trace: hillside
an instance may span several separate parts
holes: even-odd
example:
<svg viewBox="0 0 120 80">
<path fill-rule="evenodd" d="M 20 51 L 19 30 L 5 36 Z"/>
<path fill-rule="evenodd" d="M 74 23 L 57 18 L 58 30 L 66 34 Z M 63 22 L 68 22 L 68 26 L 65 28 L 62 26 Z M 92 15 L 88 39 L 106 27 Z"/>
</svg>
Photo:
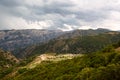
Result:
<svg viewBox="0 0 120 80">
<path fill-rule="evenodd" d="M 120 54 L 116 49 L 120 47 L 120 43 L 110 46 L 105 48 L 101 51 L 94 53 L 89 54 L 85 54 L 84 56 L 74 58 L 69 60 L 65 60 L 57 62 L 58 63 L 50 62 L 48 63 L 44 62 L 40 64 L 36 67 L 32 69 L 19 69 L 17 74 L 13 77 L 3 78 L 6 80 L 38 80 L 70 80 L 119 80 L 120 78 Z"/>
<path fill-rule="evenodd" d="M 33 61 L 27 64 L 24 68 L 31 68 L 29 69 L 34 68 L 38 65 L 43 62 L 56 62 L 64 60 L 72 59 L 79 56 L 79 57 L 84 55 L 80 54 L 60 54 L 58 55 L 54 53 L 48 53 L 46 54 L 42 54 L 33 59 Z"/>
<path fill-rule="evenodd" d="M 0 67 L 4 68 L 8 68 L 15 64 L 16 63 L 20 62 L 19 61 L 18 59 L 9 52 L 6 52 L 0 49 Z"/>
<path fill-rule="evenodd" d="M 12 67 L 19 63 L 19 60 L 9 52 L 3 51 L 1 48 L 0 50 L 0 78 L 9 73 L 12 69 Z"/>
<path fill-rule="evenodd" d="M 94 52 L 100 50 L 105 47 L 105 46 L 119 41 L 120 39 L 120 33 L 118 32 L 106 32 L 108 33 L 98 34 L 99 35 L 81 36 L 83 37 L 79 36 L 75 37 L 66 39 L 59 39 L 59 38 L 52 40 L 47 43 L 44 43 L 40 45 L 34 46 L 31 47 L 31 46 L 25 49 L 23 53 L 22 51 L 22 54 L 18 54 L 19 57 L 24 58 L 34 55 L 38 54 L 51 53 L 58 53 L 56 54 L 65 53 L 70 53 L 74 54 L 85 53 L 89 53 Z"/>
</svg>

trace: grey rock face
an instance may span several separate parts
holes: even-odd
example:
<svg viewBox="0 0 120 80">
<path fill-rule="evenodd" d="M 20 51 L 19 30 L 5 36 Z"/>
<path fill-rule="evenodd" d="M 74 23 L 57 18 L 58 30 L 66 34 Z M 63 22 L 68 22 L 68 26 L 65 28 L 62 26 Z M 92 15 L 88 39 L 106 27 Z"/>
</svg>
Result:
<svg viewBox="0 0 120 80">
<path fill-rule="evenodd" d="M 49 41 L 49 40 L 57 37 L 62 34 L 63 34 L 62 31 L 56 30 L 41 30 L 30 29 L 26 30 L 1 30 L 0 33 L 0 47 L 5 50 L 14 52 L 15 53 L 19 51 L 20 49 L 24 49 L 24 48 L 33 44 L 43 43 L 44 42 Z"/>
</svg>

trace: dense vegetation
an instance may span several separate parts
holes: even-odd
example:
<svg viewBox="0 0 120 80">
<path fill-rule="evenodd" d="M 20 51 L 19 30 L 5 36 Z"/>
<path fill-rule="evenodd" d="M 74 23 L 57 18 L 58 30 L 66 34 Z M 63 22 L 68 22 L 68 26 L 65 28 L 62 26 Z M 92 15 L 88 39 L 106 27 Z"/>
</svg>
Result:
<svg viewBox="0 0 120 80">
<path fill-rule="evenodd" d="M 4 77 L 5 75 L 9 73 L 13 70 L 13 66 L 15 66 L 19 61 L 9 52 L 3 51 L 1 48 L 0 50 L 0 78 Z"/>
<path fill-rule="evenodd" d="M 0 50 L 0 80 L 120 80 L 120 42 L 117 41 L 119 41 L 120 39 L 120 33 L 116 32 L 109 32 L 105 33 L 92 35 L 72 37 L 70 35 L 70 38 L 61 38 L 61 37 L 57 39 L 49 41 L 49 42 L 38 45 L 35 45 L 31 46 L 24 50 L 25 52 L 21 54 L 23 55 L 18 55 L 19 57 L 21 56 L 26 58 L 18 65 L 14 64 L 19 62 L 18 61 L 13 55 L 12 55 L 8 52 L 6 52 L 2 50 Z M 74 53 L 72 54 L 84 53 L 83 56 L 79 57 L 76 57 L 70 60 L 65 60 L 56 62 L 48 61 L 44 61 L 38 65 L 34 68 L 27 68 L 29 67 L 25 66 L 35 59 L 38 55 L 42 54 L 45 53 L 55 53 L 59 54 L 64 53 Z M 113 43 L 117 42 L 119 43 L 115 44 L 114 45 Z M 85 53 L 89 53 L 90 54 L 85 54 Z M 108 44 L 112 44 L 112 45 L 110 45 Z M 108 45 L 110 46 L 106 47 Z"/>
<path fill-rule="evenodd" d="M 95 53 L 87 54 L 83 55 L 85 56 L 75 58 L 70 60 L 61 61 L 56 63 L 50 62 L 44 62 L 36 67 L 36 68 L 28 70 L 26 69 L 19 70 L 17 75 L 10 79 L 11 80 L 120 80 L 120 54 L 119 50 L 115 50 L 120 47 L 120 42 L 117 44 L 115 44 L 111 46 L 107 47 L 101 51 Z"/>
</svg>

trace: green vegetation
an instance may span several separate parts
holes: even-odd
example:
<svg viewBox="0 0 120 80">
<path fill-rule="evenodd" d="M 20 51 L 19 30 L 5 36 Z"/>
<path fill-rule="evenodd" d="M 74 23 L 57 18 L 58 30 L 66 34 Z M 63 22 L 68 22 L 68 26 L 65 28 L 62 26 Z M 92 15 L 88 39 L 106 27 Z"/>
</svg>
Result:
<svg viewBox="0 0 120 80">
<path fill-rule="evenodd" d="M 36 67 L 32 69 L 26 70 L 22 70 L 22 73 L 18 73 L 17 75 L 10 79 L 8 80 L 120 80 L 120 52 L 114 50 L 119 47 L 117 43 L 117 47 L 116 48 L 115 43 L 113 46 L 109 46 L 101 51 L 95 53 L 87 54 L 83 55 L 85 56 L 74 58 L 75 59 L 61 61 L 56 63 L 52 62 L 47 63 L 45 62 L 42 63 Z"/>
<path fill-rule="evenodd" d="M 7 52 L 0 50 L 0 80 L 120 80 L 120 42 L 117 41 L 119 41 L 120 39 L 120 33 L 116 33 L 112 32 L 113 33 L 108 33 L 96 35 L 87 36 L 77 37 L 65 39 L 55 40 L 51 40 L 50 42 L 41 44 L 41 45 L 28 48 L 26 49 L 29 50 L 25 52 L 25 57 L 23 53 L 23 55 L 25 58 L 19 65 L 15 66 L 14 62 L 15 64 L 18 61 Z M 57 55 L 63 53 L 67 53 L 65 54 L 71 53 L 76 54 L 80 53 L 84 53 L 83 56 L 79 56 L 72 58 L 74 59 L 70 59 L 58 58 L 63 60 L 56 61 L 52 60 L 44 61 L 39 61 L 39 60 L 43 59 L 39 57 L 42 55 L 39 55 L 45 53 L 56 53 Z M 34 60 L 37 64 L 37 60 L 39 62 L 35 67 L 31 68 L 27 67 L 29 66 L 26 66 L 33 62 L 34 64 Z M 117 42 L 119 43 L 115 44 L 114 44 L 113 43 Z M 113 44 L 113 45 L 109 45 L 109 44 L 112 44 Z M 106 47 L 108 44 L 109 46 L 107 47 Z M 45 58 L 44 56 L 41 57 Z M 52 58 L 53 59 L 53 56 L 51 56 Z M 54 59 L 59 60 L 55 58 L 54 58 Z M 29 54 L 27 53 L 28 51 L 29 53 Z"/>
<path fill-rule="evenodd" d="M 19 62 L 10 52 L 3 51 L 1 48 L 0 51 L 0 78 L 1 78 L 10 73 L 11 71 L 12 73 L 13 67 L 14 66 Z"/>
<path fill-rule="evenodd" d="M 18 73 L 21 74 L 25 72 L 26 71 L 28 70 L 26 68 L 22 68 L 18 70 Z"/>
<path fill-rule="evenodd" d="M 83 36 L 66 39 L 59 39 L 59 38 L 56 40 L 52 40 L 47 43 L 43 44 L 40 45 L 35 47 L 32 51 L 28 53 L 27 52 L 25 53 L 29 55 L 26 55 L 27 57 L 32 56 L 36 54 L 51 53 L 55 53 L 59 54 L 64 53 L 71 53 L 75 54 L 82 53 L 90 53 L 98 51 L 102 49 L 108 45 L 111 44 L 118 42 L 120 39 L 120 34 L 118 33 L 114 33 L 115 32 L 111 33 L 108 33 L 102 34 L 91 36 Z"/>
<path fill-rule="evenodd" d="M 4 77 L 8 74 L 12 72 L 13 71 L 13 67 L 9 67 L 11 68 L 7 68 L 3 70 L 0 70 L 0 79 Z"/>
</svg>

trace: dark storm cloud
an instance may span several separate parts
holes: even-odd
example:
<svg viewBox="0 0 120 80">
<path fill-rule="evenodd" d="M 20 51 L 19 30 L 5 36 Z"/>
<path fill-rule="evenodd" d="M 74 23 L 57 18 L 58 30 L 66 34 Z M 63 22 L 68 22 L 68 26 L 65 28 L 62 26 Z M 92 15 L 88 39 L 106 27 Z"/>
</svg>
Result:
<svg viewBox="0 0 120 80">
<path fill-rule="evenodd" d="M 69 3 L 59 3 L 56 1 L 54 2 L 49 4 L 45 4 L 42 6 L 37 6 L 39 5 L 33 6 L 27 6 L 27 8 L 30 8 L 32 12 L 33 12 L 37 15 L 41 15 L 50 14 L 55 14 L 66 15 L 73 14 L 73 12 L 69 10 L 67 10 L 65 9 L 69 7 L 76 6 L 74 4 L 67 2 Z"/>
<path fill-rule="evenodd" d="M 0 5 L 2 5 L 8 7 L 13 7 L 18 6 L 22 4 L 21 0 L 0 0 Z"/>
</svg>

